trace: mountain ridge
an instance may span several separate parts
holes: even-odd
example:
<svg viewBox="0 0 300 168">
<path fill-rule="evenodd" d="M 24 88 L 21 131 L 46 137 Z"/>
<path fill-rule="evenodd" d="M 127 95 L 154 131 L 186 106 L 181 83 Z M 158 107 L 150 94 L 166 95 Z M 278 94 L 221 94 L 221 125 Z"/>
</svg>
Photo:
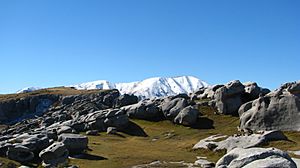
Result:
<svg viewBox="0 0 300 168">
<path fill-rule="evenodd" d="M 176 77 L 156 77 L 150 78 L 140 81 L 125 83 L 112 83 L 105 80 L 101 80 L 84 83 L 79 84 L 75 85 L 71 85 L 69 86 L 80 90 L 101 89 L 118 89 L 121 94 L 133 94 L 137 96 L 142 99 L 146 98 L 161 97 L 174 95 L 182 93 L 190 93 L 196 91 L 201 88 L 209 86 L 207 83 L 193 76 L 180 76 Z"/>
<path fill-rule="evenodd" d="M 73 87 L 76 89 L 81 90 L 104 89 L 117 89 L 122 94 L 133 94 L 137 96 L 142 99 L 149 98 L 159 97 L 170 96 L 182 93 L 186 93 L 187 94 L 196 91 L 201 88 L 210 86 L 207 83 L 194 76 L 177 76 L 175 77 L 154 77 L 145 79 L 141 81 L 130 82 L 124 83 L 113 83 L 107 80 L 99 80 L 88 82 L 77 84 L 70 85 L 66 87 Z M 39 87 L 28 87 L 18 91 L 17 93 L 23 93 L 30 92 L 41 89 L 43 89 Z"/>
</svg>

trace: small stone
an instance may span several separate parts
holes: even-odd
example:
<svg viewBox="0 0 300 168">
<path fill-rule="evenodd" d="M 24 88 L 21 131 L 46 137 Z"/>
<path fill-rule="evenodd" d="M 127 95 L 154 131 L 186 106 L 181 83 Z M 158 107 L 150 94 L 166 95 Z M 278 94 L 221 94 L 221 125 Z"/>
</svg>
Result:
<svg viewBox="0 0 300 168">
<path fill-rule="evenodd" d="M 98 130 L 88 130 L 87 132 L 86 130 L 86 135 L 96 136 L 99 135 Z"/>
<path fill-rule="evenodd" d="M 107 134 L 116 134 L 117 133 L 117 129 L 114 127 L 108 127 L 107 130 Z"/>
</svg>

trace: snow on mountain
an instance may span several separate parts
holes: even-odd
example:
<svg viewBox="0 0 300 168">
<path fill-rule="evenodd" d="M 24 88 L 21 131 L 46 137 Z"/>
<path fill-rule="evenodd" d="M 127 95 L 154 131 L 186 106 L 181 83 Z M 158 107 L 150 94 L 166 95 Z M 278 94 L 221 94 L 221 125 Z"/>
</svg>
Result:
<svg viewBox="0 0 300 168">
<path fill-rule="evenodd" d="M 102 80 L 96 80 L 98 81 L 94 81 L 80 84 L 74 85 L 69 86 L 72 87 L 73 87 L 79 90 L 83 90 L 100 89 L 113 89 L 115 88 L 115 84 L 108 82 L 110 81 Z"/>
<path fill-rule="evenodd" d="M 18 93 L 26 93 L 31 92 L 42 89 L 43 88 L 37 87 L 27 87 L 22 89 L 18 91 L 16 92 Z"/>
<path fill-rule="evenodd" d="M 142 81 L 127 83 L 118 83 L 114 84 L 104 80 L 95 81 L 76 85 L 72 85 L 70 86 L 80 90 L 101 89 L 118 89 L 121 94 L 133 94 L 143 99 L 144 98 L 161 97 L 179 94 L 182 93 L 190 93 L 198 90 L 203 87 L 207 87 L 208 85 L 207 83 L 195 77 L 191 76 L 182 76 L 178 77 L 168 78 L 158 77 L 146 79 Z"/>
</svg>

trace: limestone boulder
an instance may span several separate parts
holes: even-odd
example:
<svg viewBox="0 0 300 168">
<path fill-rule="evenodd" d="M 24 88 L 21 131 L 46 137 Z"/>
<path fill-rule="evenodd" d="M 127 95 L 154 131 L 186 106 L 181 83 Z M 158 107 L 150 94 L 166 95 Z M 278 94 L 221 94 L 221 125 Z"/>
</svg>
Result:
<svg viewBox="0 0 300 168">
<path fill-rule="evenodd" d="M 191 126 L 195 124 L 196 124 L 199 114 L 199 113 L 198 109 L 193 106 L 188 106 L 186 107 L 179 112 L 179 114 L 175 117 L 174 122 L 175 123 L 187 126 Z"/>
<path fill-rule="evenodd" d="M 174 120 L 175 118 L 179 113 L 182 110 L 189 105 L 188 99 L 180 97 L 175 98 L 173 97 L 171 98 L 165 98 L 163 102 L 161 103 L 160 107 L 165 117 L 170 120 Z"/>
<path fill-rule="evenodd" d="M 64 143 L 58 142 L 56 142 L 54 143 L 45 149 L 43 150 L 39 153 L 39 157 L 43 160 L 43 166 L 46 167 L 56 167 L 60 164 L 62 164 L 66 162 L 68 158 L 69 154 L 69 153 Z"/>
<path fill-rule="evenodd" d="M 162 112 L 158 106 L 159 106 L 160 100 L 152 99 L 146 99 L 141 101 L 136 104 L 130 105 L 131 106 L 126 106 L 122 108 L 127 114 L 130 118 L 140 119 L 152 121 L 162 120 L 164 117 Z"/>
<path fill-rule="evenodd" d="M 88 149 L 88 138 L 85 136 L 78 134 L 62 134 L 58 136 L 58 141 L 63 143 L 70 153 L 71 154 L 79 154 Z"/>
<path fill-rule="evenodd" d="M 116 99 L 115 104 L 115 108 L 119 108 L 125 106 L 134 104 L 138 103 L 138 97 L 134 95 L 125 94 L 120 96 Z"/>
<path fill-rule="evenodd" d="M 268 167 L 292 168 L 296 168 L 297 167 L 295 163 L 286 152 L 280 150 L 275 148 L 251 148 L 247 149 L 239 148 L 235 148 L 220 159 L 216 164 L 216 168 L 242 168 L 240 167 L 247 168 Z"/>
<path fill-rule="evenodd" d="M 240 128 L 245 131 L 250 130 L 274 130 L 272 129 L 281 130 L 289 130 L 300 131 L 300 82 L 292 82 L 294 83 L 289 83 L 282 85 L 279 89 L 275 90 L 264 96 L 262 96 L 255 100 L 242 105 L 239 110 L 240 121 Z"/>
<path fill-rule="evenodd" d="M 200 141 L 195 145 L 194 145 L 193 149 L 198 149 L 200 148 L 214 150 L 212 151 L 225 150 L 230 151 L 236 148 L 249 148 L 259 146 L 271 141 L 282 140 L 287 140 L 287 137 L 280 131 L 272 130 L 274 131 L 266 131 L 259 133 L 248 135 L 241 135 L 229 136 L 229 137 L 221 135 L 217 135 L 209 137 Z"/>
</svg>

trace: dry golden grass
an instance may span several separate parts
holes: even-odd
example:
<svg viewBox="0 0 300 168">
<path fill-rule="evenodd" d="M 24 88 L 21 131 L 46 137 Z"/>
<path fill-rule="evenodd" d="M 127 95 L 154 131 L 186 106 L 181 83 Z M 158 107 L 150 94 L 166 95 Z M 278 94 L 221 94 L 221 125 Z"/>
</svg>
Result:
<svg viewBox="0 0 300 168">
<path fill-rule="evenodd" d="M 0 101 L 3 101 L 13 99 L 19 99 L 19 98 L 35 96 L 42 95 L 50 94 L 57 95 L 70 95 L 87 94 L 96 93 L 110 91 L 108 90 L 97 90 L 99 89 L 91 90 L 79 90 L 69 87 L 53 87 L 55 88 L 51 88 L 43 89 L 27 93 L 11 94 L 0 95 Z"/>
<path fill-rule="evenodd" d="M 10 160 L 6 158 L 0 157 L 0 167 L 3 168 L 14 168 L 20 166 L 21 166 L 21 164 L 17 162 L 13 161 Z"/>
</svg>

